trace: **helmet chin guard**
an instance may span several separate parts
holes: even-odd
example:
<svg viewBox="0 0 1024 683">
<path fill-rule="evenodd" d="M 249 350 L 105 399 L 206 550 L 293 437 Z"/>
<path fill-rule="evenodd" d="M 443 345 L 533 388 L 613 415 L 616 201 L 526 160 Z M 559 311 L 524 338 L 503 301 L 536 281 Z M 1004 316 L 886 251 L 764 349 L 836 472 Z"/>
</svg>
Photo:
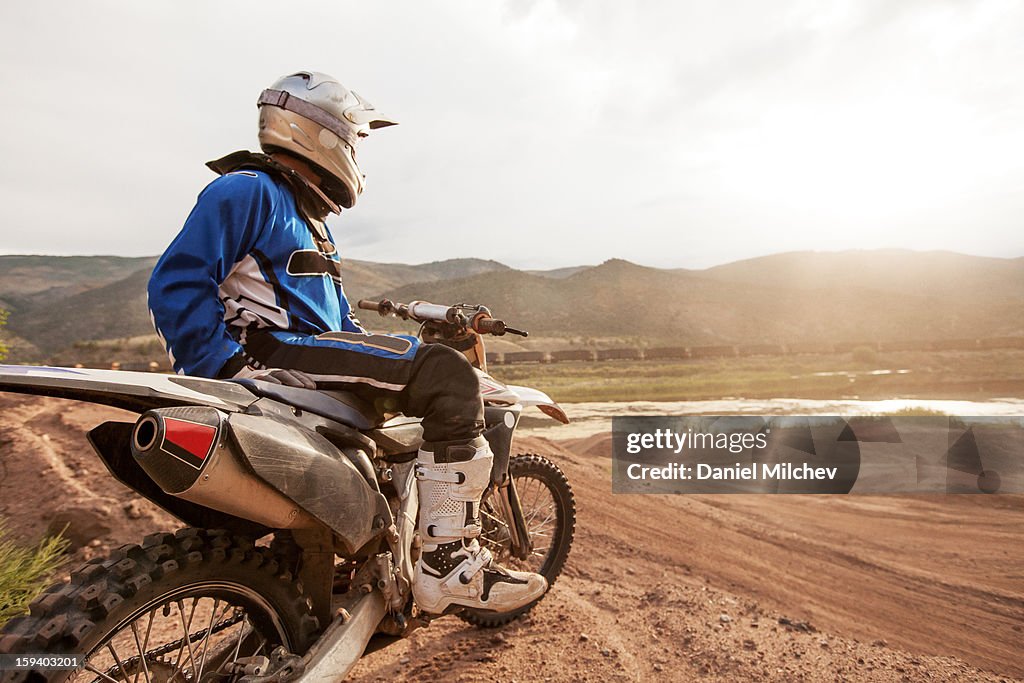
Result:
<svg viewBox="0 0 1024 683">
<path fill-rule="evenodd" d="M 316 72 L 302 71 L 280 78 L 261 94 L 257 103 L 260 111 L 258 136 L 261 147 L 267 153 L 284 152 L 305 160 L 321 175 L 320 189 L 336 204 L 345 208 L 352 208 L 365 187 L 365 179 L 358 166 L 355 151 L 360 139 L 367 136 L 370 130 L 395 125 L 396 121 L 382 115 L 368 102 L 330 76 Z"/>
</svg>

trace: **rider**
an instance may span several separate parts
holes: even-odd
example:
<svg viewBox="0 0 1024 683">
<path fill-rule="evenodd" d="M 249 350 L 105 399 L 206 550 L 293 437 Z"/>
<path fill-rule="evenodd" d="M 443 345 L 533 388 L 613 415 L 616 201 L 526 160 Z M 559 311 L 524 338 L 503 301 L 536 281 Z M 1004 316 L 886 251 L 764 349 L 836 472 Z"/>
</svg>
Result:
<svg viewBox="0 0 1024 683">
<path fill-rule="evenodd" d="M 299 71 L 279 79 L 259 96 L 259 141 L 264 154 L 240 150 L 207 164 L 218 176 L 201 193 L 183 228 L 157 263 L 148 286 L 149 306 L 154 324 L 177 373 L 224 379 L 252 378 L 311 389 L 343 389 L 384 407 L 422 418 L 424 444 L 418 453 L 416 471 L 421 504 L 419 528 L 423 546 L 412 591 L 417 603 L 425 612 L 439 614 L 454 605 L 501 611 L 515 609 L 541 597 L 548 585 L 539 574 L 508 571 L 496 565 L 487 549 L 480 546 L 480 500 L 489 479 L 493 455 L 483 435 L 483 408 L 476 373 L 462 354 L 442 344 L 421 344 L 415 337 L 368 333 L 354 316 L 342 287 L 341 262 L 325 218 L 353 207 L 365 184 L 355 158 L 357 145 L 371 130 L 396 124 L 329 75 Z"/>
</svg>

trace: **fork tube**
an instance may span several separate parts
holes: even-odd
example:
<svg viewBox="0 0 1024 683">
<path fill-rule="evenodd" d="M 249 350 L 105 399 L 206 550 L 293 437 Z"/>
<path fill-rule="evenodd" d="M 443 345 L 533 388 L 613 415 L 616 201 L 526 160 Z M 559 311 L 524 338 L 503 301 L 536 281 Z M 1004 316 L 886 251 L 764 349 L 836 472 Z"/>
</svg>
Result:
<svg viewBox="0 0 1024 683">
<path fill-rule="evenodd" d="M 516 490 L 513 478 L 509 476 L 504 483 L 498 486 L 496 493 L 502 515 L 505 519 L 510 520 L 509 529 L 512 555 L 517 558 L 523 560 L 529 557 L 532 550 L 532 544 L 522 510 L 521 503 Z"/>
</svg>

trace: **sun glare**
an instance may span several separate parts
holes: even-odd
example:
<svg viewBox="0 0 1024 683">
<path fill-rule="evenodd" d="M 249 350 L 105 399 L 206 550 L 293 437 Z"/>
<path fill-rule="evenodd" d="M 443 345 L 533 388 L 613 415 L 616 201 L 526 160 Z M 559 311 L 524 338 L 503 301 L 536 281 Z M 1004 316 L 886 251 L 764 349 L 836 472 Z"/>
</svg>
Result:
<svg viewBox="0 0 1024 683">
<path fill-rule="evenodd" d="M 986 135 L 983 126 L 962 106 L 920 98 L 894 97 L 863 103 L 801 108 L 793 106 L 771 111 L 757 125 L 732 138 L 720 153 L 723 186 L 730 192 L 789 208 L 829 214 L 839 212 L 849 218 L 880 220 L 911 218 L 923 216 L 985 183 L 977 169 L 998 173 L 1001 162 L 999 149 Z"/>
</svg>

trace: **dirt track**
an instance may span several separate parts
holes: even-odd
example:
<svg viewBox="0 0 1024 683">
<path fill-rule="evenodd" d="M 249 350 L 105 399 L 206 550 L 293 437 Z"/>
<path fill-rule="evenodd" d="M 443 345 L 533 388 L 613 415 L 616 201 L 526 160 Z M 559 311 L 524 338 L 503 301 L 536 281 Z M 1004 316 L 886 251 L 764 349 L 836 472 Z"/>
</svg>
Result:
<svg viewBox="0 0 1024 683">
<path fill-rule="evenodd" d="M 570 442 L 522 441 L 517 450 L 547 453 L 561 465 L 574 485 L 579 511 L 578 533 L 566 573 L 532 615 L 503 629 L 482 631 L 452 618 L 442 619 L 403 642 L 365 658 L 357 670 L 357 680 L 687 680 L 1008 680 L 1024 676 L 1024 497 L 613 496 L 610 492 L 610 446 L 606 437 Z M 52 400 L 0 395 L 0 513 L 19 535 L 39 535 L 63 508 L 94 526 L 98 541 L 77 551 L 81 558 L 172 524 L 168 518 L 135 499 L 109 478 L 83 439 L 84 430 L 103 420 L 131 417 L 118 411 Z"/>
</svg>

